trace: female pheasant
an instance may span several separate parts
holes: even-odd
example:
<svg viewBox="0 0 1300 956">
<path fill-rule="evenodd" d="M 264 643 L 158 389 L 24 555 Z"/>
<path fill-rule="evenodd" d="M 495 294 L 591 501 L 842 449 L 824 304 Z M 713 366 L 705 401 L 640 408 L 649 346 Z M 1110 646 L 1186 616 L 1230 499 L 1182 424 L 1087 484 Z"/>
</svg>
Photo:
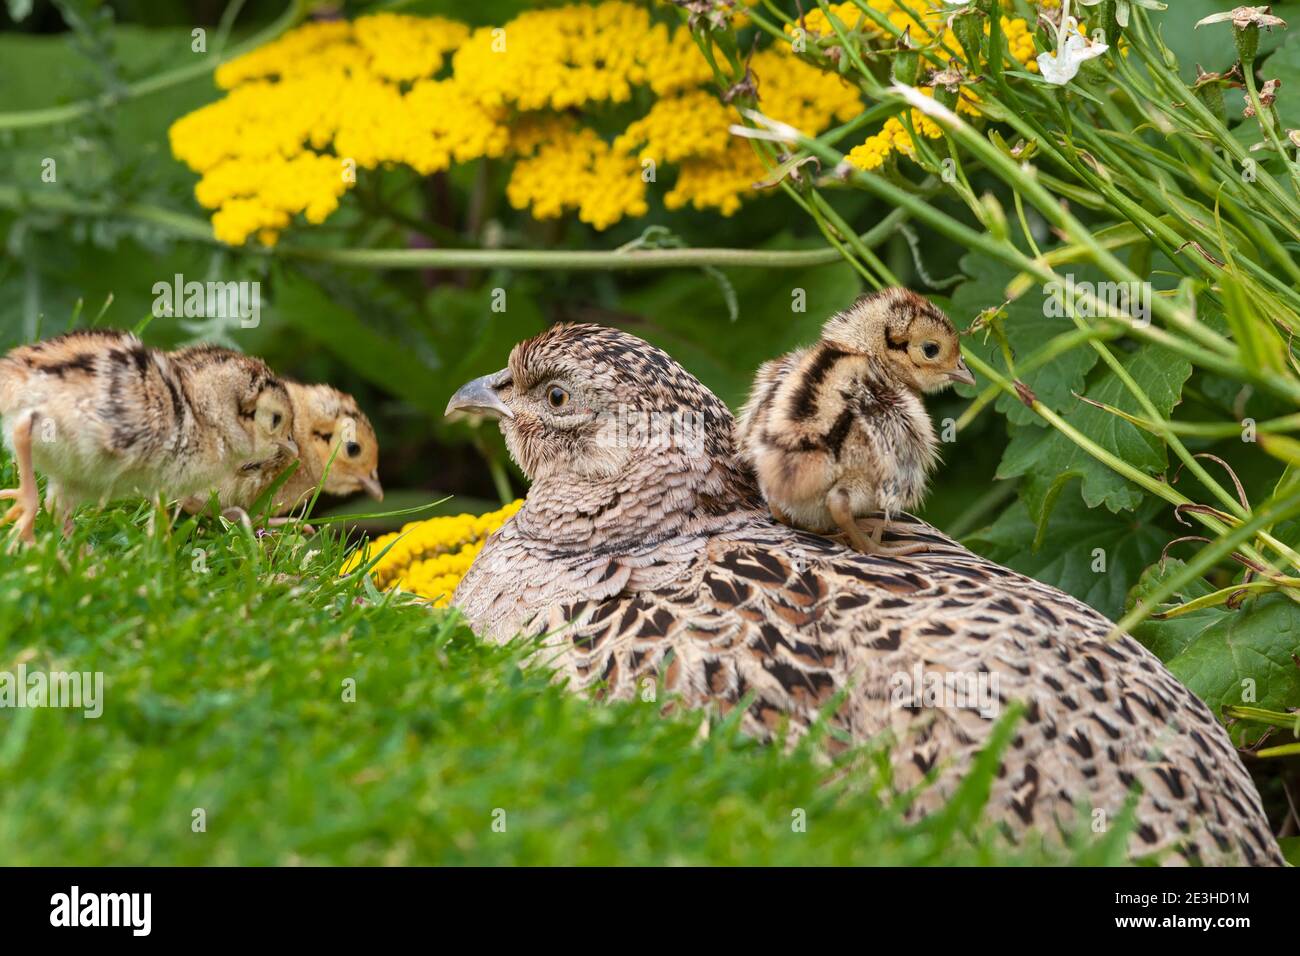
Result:
<svg viewBox="0 0 1300 956">
<path fill-rule="evenodd" d="M 917 519 L 902 517 L 890 525 L 891 534 L 928 547 L 910 558 L 859 554 L 832 540 L 774 522 L 734 452 L 731 414 L 724 404 L 664 352 L 624 332 L 591 325 L 556 326 L 515 347 L 504 370 L 466 384 L 447 409 L 497 416 L 510 453 L 533 482 L 524 507 L 486 543 L 452 599 L 485 638 L 505 642 L 517 634 L 546 635 L 544 654 L 571 688 L 603 699 L 636 700 L 647 682 L 664 687 L 680 704 L 728 711 L 747 699 L 740 726 L 758 738 L 801 735 L 822 711 L 856 742 L 889 733 L 895 785 L 909 789 L 933 775 L 909 810 L 924 815 L 946 801 L 988 738 L 998 709 L 1019 700 L 1025 711 L 993 785 L 988 810 L 1012 835 L 1077 833 L 1081 811 L 1093 819 L 1117 820 L 1132 792 L 1139 792 L 1129 852 L 1170 862 L 1282 864 L 1259 798 L 1226 733 L 1206 707 L 1130 636 L 1108 641 L 1109 621 L 1076 599 L 975 555 Z M 898 692 L 926 675 L 985 677 L 992 700 Z M 650 428 L 624 429 L 623 419 L 633 414 Z"/>
</svg>

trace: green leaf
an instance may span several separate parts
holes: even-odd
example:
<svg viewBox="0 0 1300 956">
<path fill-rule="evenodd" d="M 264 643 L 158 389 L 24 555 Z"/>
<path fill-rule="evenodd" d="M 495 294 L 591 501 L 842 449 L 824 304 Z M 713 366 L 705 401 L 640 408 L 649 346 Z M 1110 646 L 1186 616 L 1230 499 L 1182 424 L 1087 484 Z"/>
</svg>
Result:
<svg viewBox="0 0 1300 956">
<path fill-rule="evenodd" d="M 1300 866 L 1300 836 L 1280 838 L 1278 841 L 1284 856 L 1289 863 L 1293 866 Z"/>
<path fill-rule="evenodd" d="M 1300 33 L 1292 33 L 1275 53 L 1265 61 L 1261 69 L 1261 75 L 1267 79 L 1277 79 L 1281 81 L 1281 90 L 1275 104 L 1285 129 L 1300 128 L 1300 81 Z"/>
<path fill-rule="evenodd" d="M 861 290 L 861 282 L 848 263 L 839 262 L 804 270 L 737 269 L 725 273 L 734 290 L 736 315 L 732 325 L 732 305 L 715 279 L 700 272 L 672 272 L 619 299 L 620 310 L 643 318 L 643 324 L 627 325 L 628 329 L 665 349 L 734 408 L 746 398 L 756 368 L 765 361 L 797 347 L 815 342 L 827 317 L 851 305 Z M 815 248 L 817 243 L 801 244 L 779 237 L 761 247 Z"/>
<path fill-rule="evenodd" d="M 982 255 L 971 253 L 962 258 L 961 270 L 972 278 L 956 289 L 952 297 L 951 316 L 958 328 L 966 328 L 982 310 L 998 306 L 1006 300 L 1005 288 L 1016 274 L 1015 270 Z M 1073 329 L 1073 324 L 1068 318 L 1050 317 L 1044 305 L 1046 297 L 1039 288 L 1024 295 L 1007 306 L 1002 325 L 1016 360 L 1023 360 L 1054 338 Z M 1072 394 L 1083 390 L 1086 376 L 1099 357 L 1092 348 L 1075 348 L 1022 377 L 1043 402 L 1058 410 L 1073 404 Z M 996 399 L 995 408 L 1013 423 L 1020 425 L 1041 424 L 1041 420 L 1017 399 L 1005 394 Z M 978 333 L 963 341 L 986 361 L 1000 369 L 1005 367 L 1001 351 L 995 336 Z M 1100 277 L 1080 268 L 1076 281 L 1094 280 Z"/>
<path fill-rule="evenodd" d="M 1025 476 L 1022 497 L 1035 521 L 1041 525 L 1046 518 L 1049 488 L 1065 475 L 1080 476 L 1082 498 L 1090 508 L 1103 504 L 1112 511 L 1133 510 L 1143 501 L 1144 491 L 1100 462 L 1057 430 L 1013 425 L 1010 442 L 998 471 L 998 478 Z M 1158 438 L 1109 412 L 1076 400 L 1068 411 L 1061 409 L 1067 423 L 1130 465 L 1154 475 L 1165 471 L 1168 453 Z M 1162 418 L 1167 418 L 1180 400 L 1182 387 L 1192 372 L 1189 361 L 1159 346 L 1144 345 L 1120 359 L 1123 367 L 1144 391 Z M 1089 397 L 1142 417 L 1147 415 L 1118 376 L 1108 368 L 1099 371 L 1085 393 Z"/>
<path fill-rule="evenodd" d="M 1077 494 L 1063 494 L 1060 505 L 1052 509 L 1041 543 L 1035 547 L 1036 527 L 1024 503 L 1019 500 L 1001 514 L 993 524 L 965 539 L 973 549 L 1017 571 L 1064 590 L 1114 620 L 1121 615 L 1128 592 L 1149 565 L 1158 558 L 1170 534 L 1155 523 L 1162 509 L 1160 502 L 1149 500 L 1133 515 L 1115 515 L 1103 509 L 1089 509 Z"/>
<path fill-rule="evenodd" d="M 1204 608 L 1164 620 L 1151 619 L 1136 627 L 1132 635 L 1160 657 L 1175 676 L 1201 697 L 1216 713 L 1225 705 L 1248 705 L 1283 711 L 1300 706 L 1300 667 L 1294 658 L 1300 654 L 1300 606 L 1278 593 L 1247 598 L 1237 611 L 1220 606 Z M 1184 565 L 1180 560 L 1172 559 L 1150 566 L 1129 595 L 1126 610 Z M 1214 589 L 1203 579 L 1198 579 L 1179 592 L 1179 604 L 1209 593 Z M 1234 738 L 1244 743 L 1256 739 L 1265 728 L 1240 724 L 1233 727 Z"/>
<path fill-rule="evenodd" d="M 410 347 L 375 328 L 355 311 L 333 298 L 315 282 L 290 269 L 276 268 L 275 273 L 273 319 L 292 325 L 300 336 L 325 348 L 372 383 L 392 391 L 432 416 L 440 416 L 450 394 L 448 388 Z"/>
</svg>

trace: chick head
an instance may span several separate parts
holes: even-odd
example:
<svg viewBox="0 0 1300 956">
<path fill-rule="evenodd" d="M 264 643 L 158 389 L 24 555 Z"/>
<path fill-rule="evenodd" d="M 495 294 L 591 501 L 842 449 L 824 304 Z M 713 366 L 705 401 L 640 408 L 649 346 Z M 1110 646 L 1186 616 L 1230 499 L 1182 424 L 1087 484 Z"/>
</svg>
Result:
<svg viewBox="0 0 1300 956">
<path fill-rule="evenodd" d="M 906 289 L 891 288 L 862 297 L 848 309 L 831 317 L 823 328 L 822 339 L 852 352 L 875 356 L 904 383 L 920 393 L 938 392 L 956 382 L 972 385 L 976 382 L 962 358 L 957 331 L 948 317 L 928 300 Z"/>
<path fill-rule="evenodd" d="M 278 379 L 268 376 L 253 376 L 241 404 L 241 416 L 251 420 L 250 429 L 253 446 L 251 457 L 264 460 L 292 458 L 298 454 L 298 448 L 292 437 L 294 416 L 292 403 L 285 385 Z"/>
<path fill-rule="evenodd" d="M 379 453 L 377 437 L 373 427 L 352 396 L 328 385 L 305 385 L 291 381 L 288 385 L 298 423 L 297 432 L 305 453 L 314 456 L 313 469 L 326 473 L 323 490 L 332 495 L 344 496 L 363 490 L 378 502 L 384 498 L 377 470 Z"/>
</svg>

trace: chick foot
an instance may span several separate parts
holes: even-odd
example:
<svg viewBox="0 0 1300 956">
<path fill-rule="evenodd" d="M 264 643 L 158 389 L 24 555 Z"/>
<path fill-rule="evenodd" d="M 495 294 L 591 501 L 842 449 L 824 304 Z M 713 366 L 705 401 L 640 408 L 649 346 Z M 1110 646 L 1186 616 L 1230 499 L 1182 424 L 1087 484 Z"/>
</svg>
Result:
<svg viewBox="0 0 1300 956">
<path fill-rule="evenodd" d="M 885 557 L 898 557 L 924 552 L 929 549 L 923 542 L 898 545 L 887 545 L 883 543 L 882 536 L 886 521 L 882 519 L 864 519 L 874 527 L 870 535 L 863 532 L 853 514 L 849 494 L 837 489 L 827 497 L 827 506 L 832 518 L 848 539 L 850 546 L 860 553 Z"/>
<path fill-rule="evenodd" d="M 0 490 L 0 500 L 15 500 L 16 502 L 0 521 L 0 525 L 15 521 L 15 527 L 12 533 L 15 538 L 27 544 L 35 543 L 34 526 L 39 509 L 39 500 L 31 450 L 31 432 L 34 415 L 30 413 L 15 426 L 13 434 L 13 445 L 19 473 L 19 488 Z"/>
<path fill-rule="evenodd" d="M 870 550 L 864 553 L 895 557 L 926 553 L 929 549 L 928 545 L 922 542 L 914 542 L 903 544 L 884 544 L 882 538 L 883 532 L 888 524 L 888 520 L 881 518 L 861 519 L 872 526 L 872 533 L 867 538 Z"/>
<path fill-rule="evenodd" d="M 34 543 L 34 525 L 36 512 L 25 500 L 21 500 L 8 510 L 0 520 L 0 525 L 16 522 L 11 537 L 27 544 Z M 0 499 L 6 499 L 27 498 L 19 489 L 0 490 Z"/>
</svg>

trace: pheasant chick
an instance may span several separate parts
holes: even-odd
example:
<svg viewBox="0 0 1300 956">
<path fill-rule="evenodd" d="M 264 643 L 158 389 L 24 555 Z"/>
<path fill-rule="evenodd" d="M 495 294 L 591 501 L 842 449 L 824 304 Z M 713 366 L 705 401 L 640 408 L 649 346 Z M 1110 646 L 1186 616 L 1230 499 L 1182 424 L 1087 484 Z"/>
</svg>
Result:
<svg viewBox="0 0 1300 956">
<path fill-rule="evenodd" d="M 270 514 L 281 515 L 309 500 L 319 486 L 330 495 L 345 496 L 362 490 L 379 502 L 384 498 L 378 475 L 378 441 L 371 423 L 352 396 L 325 384 L 304 384 L 285 379 L 285 383 L 293 408 L 293 433 L 296 455 L 283 448 L 267 459 L 244 462 L 216 491 L 223 512 L 232 517 L 247 517 L 247 511 L 286 468 L 296 461 L 299 466 L 276 491 Z M 197 513 L 206 506 L 207 500 L 196 496 L 182 503 L 188 513 Z M 273 518 L 271 524 L 282 523 Z"/>
<path fill-rule="evenodd" d="M 773 516 L 786 524 L 820 533 L 842 531 L 856 551 L 893 555 L 924 551 L 924 545 L 885 546 L 880 537 L 892 515 L 914 508 L 924 497 L 928 477 L 938 460 L 937 441 L 921 395 L 940 391 L 955 382 L 975 384 L 961 356 L 956 329 L 945 314 L 924 298 L 906 289 L 892 288 L 864 297 L 826 322 L 818 343 L 762 365 L 736 426 L 736 443 L 741 457 L 753 470 Z M 855 519 L 874 516 L 872 535 L 865 535 Z"/>
<path fill-rule="evenodd" d="M 39 504 L 35 472 L 47 474 L 46 508 L 61 519 L 65 534 L 71 531 L 71 513 L 78 505 L 131 497 L 185 497 L 219 485 L 240 461 L 270 457 L 279 448 L 292 445 L 292 408 L 285 386 L 258 360 L 212 346 L 190 351 L 189 362 L 145 346 L 131 333 L 107 330 L 81 330 L 11 350 L 0 362 L 0 416 L 3 420 L 3 437 L 18 466 L 19 488 L 0 491 L 0 498 L 17 500 L 3 521 L 16 520 L 15 535 L 32 543 Z"/>
</svg>

